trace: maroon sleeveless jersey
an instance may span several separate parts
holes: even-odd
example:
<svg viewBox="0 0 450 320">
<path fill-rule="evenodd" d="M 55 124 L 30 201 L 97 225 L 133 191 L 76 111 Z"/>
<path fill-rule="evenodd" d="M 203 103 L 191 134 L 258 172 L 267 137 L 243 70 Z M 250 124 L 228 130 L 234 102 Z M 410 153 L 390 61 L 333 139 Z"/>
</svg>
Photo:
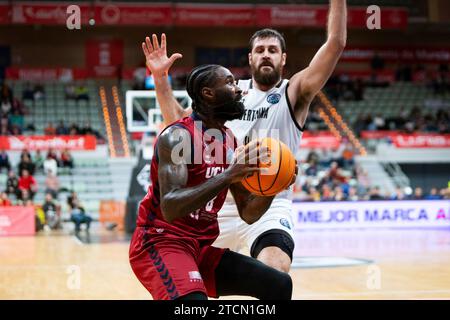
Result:
<svg viewBox="0 0 450 320">
<path fill-rule="evenodd" d="M 160 187 L 158 179 L 158 161 L 157 146 L 158 140 L 156 140 L 154 154 L 151 164 L 150 174 L 151 185 L 147 194 L 140 203 L 137 221 L 137 227 L 145 227 L 155 241 L 161 237 L 180 238 L 193 238 L 200 242 L 200 246 L 212 244 L 219 234 L 219 229 L 217 219 L 217 213 L 222 207 L 227 194 L 228 188 L 222 190 L 215 197 L 198 209 L 181 218 L 176 219 L 170 223 L 165 220 L 161 211 L 160 202 Z M 209 135 L 211 129 L 205 128 L 202 122 L 194 112 L 192 115 L 175 122 L 167 127 L 175 126 L 186 129 L 189 133 L 191 138 L 191 163 L 187 164 L 188 178 L 185 188 L 196 186 L 221 173 L 228 167 L 236 146 L 236 140 L 229 129 L 214 129 L 215 132 Z"/>
</svg>

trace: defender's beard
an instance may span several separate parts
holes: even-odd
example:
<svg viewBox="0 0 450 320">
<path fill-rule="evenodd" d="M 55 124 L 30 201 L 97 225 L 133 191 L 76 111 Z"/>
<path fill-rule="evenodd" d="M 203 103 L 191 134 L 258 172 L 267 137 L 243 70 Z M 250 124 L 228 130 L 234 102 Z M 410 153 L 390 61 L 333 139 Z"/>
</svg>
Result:
<svg viewBox="0 0 450 320">
<path fill-rule="evenodd" d="M 251 65 L 251 70 L 253 77 L 257 83 L 263 85 L 268 86 L 272 86 L 278 83 L 281 78 L 281 69 L 280 67 L 276 68 L 277 67 L 273 66 L 271 71 L 267 72 L 264 72 L 260 70 L 265 66 L 263 63 L 263 65 L 258 68 L 257 68 L 253 65 Z"/>
</svg>

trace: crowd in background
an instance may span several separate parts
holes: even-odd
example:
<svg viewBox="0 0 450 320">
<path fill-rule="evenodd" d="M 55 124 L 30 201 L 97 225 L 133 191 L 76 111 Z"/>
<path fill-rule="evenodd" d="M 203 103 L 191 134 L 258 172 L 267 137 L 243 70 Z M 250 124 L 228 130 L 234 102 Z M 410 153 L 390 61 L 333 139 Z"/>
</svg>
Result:
<svg viewBox="0 0 450 320">
<path fill-rule="evenodd" d="M 300 170 L 297 181 L 294 186 L 294 199 L 302 201 L 347 201 L 370 200 L 427 200 L 450 199 L 450 188 L 444 188 L 432 187 L 426 194 L 421 187 L 416 187 L 414 190 L 398 188 L 393 194 L 389 194 L 378 186 L 375 186 L 371 184 L 367 171 L 355 163 L 354 158 L 355 153 L 351 145 L 345 142 L 339 148 L 333 149 L 310 150 L 305 160 L 300 162 Z"/>
<path fill-rule="evenodd" d="M 37 150 L 32 156 L 28 150 L 23 150 L 20 155 L 20 161 L 16 164 L 11 163 L 7 152 L 3 149 L 0 153 L 0 174 L 4 174 L 3 171 L 7 174 L 6 185 L 0 196 L 0 207 L 5 206 L 33 206 L 36 212 L 36 227 L 37 231 L 41 230 L 62 229 L 61 207 L 58 199 L 58 195 L 63 192 L 71 191 L 61 186 L 58 176 L 60 168 L 74 168 L 74 160 L 69 150 L 63 150 L 59 154 L 50 148 L 44 157 L 41 151 Z M 81 224 L 85 222 L 87 231 L 92 219 L 85 211 L 76 193 L 72 191 L 67 200 L 71 220 L 75 225 L 75 231 L 79 233 Z M 42 203 L 35 203 L 34 199 L 36 194 L 40 188 L 44 188 L 45 198 Z M 43 186 L 39 185 L 35 177 L 39 172 L 45 175 L 45 181 Z"/>
<path fill-rule="evenodd" d="M 0 114 L 0 135 L 17 135 L 21 133 L 25 125 L 24 120 L 24 115 L 26 114 L 26 110 L 25 106 L 19 98 L 13 96 L 13 92 L 9 86 L 4 83 L 0 85 L 0 99 L 1 103 Z"/>
<path fill-rule="evenodd" d="M 359 114 L 353 125 L 354 130 L 359 136 L 362 131 L 391 130 L 395 130 L 405 133 L 423 132 L 446 134 L 450 133 L 450 110 L 439 109 L 434 113 L 430 111 L 424 113 L 423 109 L 416 106 L 408 111 L 403 108 L 400 109 L 397 115 L 389 117 L 387 117 L 378 112 L 375 116 L 370 112 L 363 114 Z"/>
</svg>

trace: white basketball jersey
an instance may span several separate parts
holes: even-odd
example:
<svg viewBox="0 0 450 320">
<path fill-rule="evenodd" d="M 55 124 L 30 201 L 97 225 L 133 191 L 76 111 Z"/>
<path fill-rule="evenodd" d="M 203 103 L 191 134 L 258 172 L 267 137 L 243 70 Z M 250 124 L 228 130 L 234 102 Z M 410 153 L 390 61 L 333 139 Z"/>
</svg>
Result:
<svg viewBox="0 0 450 320">
<path fill-rule="evenodd" d="M 259 138 L 269 137 L 280 140 L 288 146 L 295 155 L 300 145 L 302 134 L 302 130 L 295 119 L 294 114 L 287 97 L 287 89 L 289 81 L 285 79 L 268 91 L 260 91 L 252 86 L 252 79 L 248 80 L 239 80 L 238 85 L 242 92 L 245 109 L 244 115 L 239 119 L 226 122 L 226 126 L 232 131 L 239 143 L 245 144 L 254 139 Z M 289 193 L 283 192 L 276 196 L 286 198 Z"/>
</svg>

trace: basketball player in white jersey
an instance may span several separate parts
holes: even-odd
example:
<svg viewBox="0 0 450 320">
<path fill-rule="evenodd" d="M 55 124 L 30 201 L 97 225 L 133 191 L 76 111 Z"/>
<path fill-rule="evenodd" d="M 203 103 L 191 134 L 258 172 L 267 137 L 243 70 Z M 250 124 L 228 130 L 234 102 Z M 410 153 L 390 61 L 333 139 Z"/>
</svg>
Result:
<svg viewBox="0 0 450 320">
<path fill-rule="evenodd" d="M 240 143 L 245 143 L 257 137 L 271 136 L 280 140 L 290 147 L 294 154 L 298 150 L 310 103 L 331 75 L 346 44 L 346 0 L 330 0 L 326 42 L 322 45 L 306 68 L 296 73 L 288 80 L 281 77 L 286 61 L 286 47 L 284 37 L 275 30 L 265 29 L 257 31 L 250 40 L 249 64 L 252 72 L 252 79 L 239 81 L 238 85 L 243 92 L 243 101 L 246 110 L 242 118 L 227 122 L 226 126 L 230 128 Z M 286 191 L 276 196 L 269 210 L 254 224 L 248 225 L 240 219 L 235 205 L 231 200 L 227 201 L 218 215 L 220 234 L 214 245 L 220 247 L 227 247 L 238 252 L 246 244 L 251 255 L 266 264 L 281 271 L 289 272 L 294 247 L 292 215 L 292 203 L 290 199 L 291 191 Z M 151 42 L 148 36 L 142 44 L 147 66 L 153 74 L 157 96 L 165 123 L 168 124 L 188 115 L 192 112 L 191 108 L 183 109 L 173 96 L 168 80 L 168 72 L 175 60 L 182 57 L 178 52 L 168 58 L 166 50 L 166 36 L 162 34 L 160 47 L 157 36 L 153 33 Z"/>
</svg>

